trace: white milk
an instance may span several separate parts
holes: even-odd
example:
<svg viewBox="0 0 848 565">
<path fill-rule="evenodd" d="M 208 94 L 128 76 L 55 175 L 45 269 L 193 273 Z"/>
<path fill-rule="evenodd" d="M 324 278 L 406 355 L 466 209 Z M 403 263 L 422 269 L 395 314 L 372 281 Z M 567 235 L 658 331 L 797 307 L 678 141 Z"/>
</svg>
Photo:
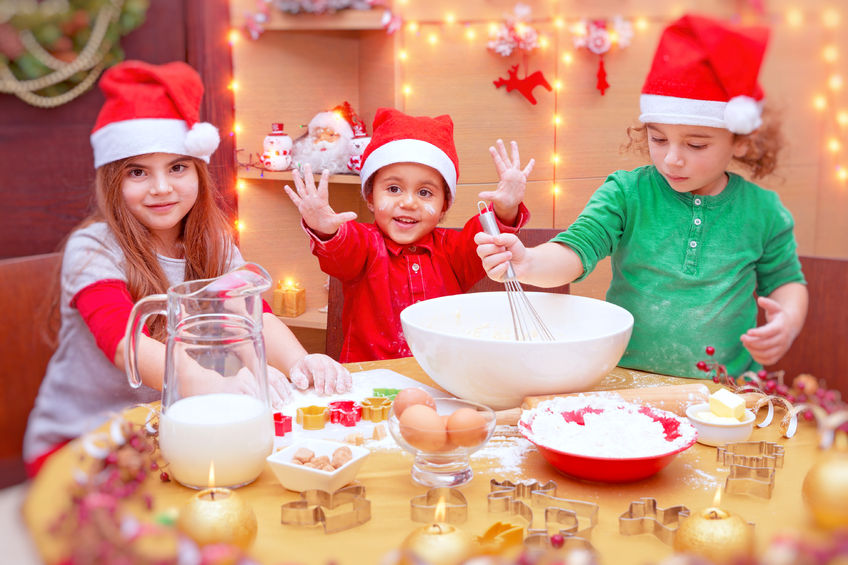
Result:
<svg viewBox="0 0 848 565">
<path fill-rule="evenodd" d="M 202 488 L 209 486 L 210 463 L 214 463 L 214 487 L 230 487 L 239 486 L 253 481 L 263 470 L 266 458 L 272 451 L 274 435 L 271 411 L 254 396 L 235 394 L 216 393 L 189 397 L 177 401 L 160 417 L 159 432 L 159 445 L 162 455 L 170 464 L 167 470 L 174 479 L 187 486 Z"/>
</svg>

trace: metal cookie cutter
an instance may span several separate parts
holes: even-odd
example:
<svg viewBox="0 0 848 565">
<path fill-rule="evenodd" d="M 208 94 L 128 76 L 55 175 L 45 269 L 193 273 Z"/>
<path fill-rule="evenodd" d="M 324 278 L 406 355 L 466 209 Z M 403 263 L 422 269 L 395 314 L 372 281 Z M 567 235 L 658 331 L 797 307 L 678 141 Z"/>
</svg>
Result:
<svg viewBox="0 0 848 565">
<path fill-rule="evenodd" d="M 273 414 L 273 419 L 275 431 L 275 436 L 281 437 L 292 431 L 292 416 L 283 415 L 280 411 Z"/>
<path fill-rule="evenodd" d="M 331 401 L 328 406 L 329 410 L 329 421 L 332 423 L 338 423 L 346 427 L 353 427 L 362 419 L 362 407 L 356 401 Z"/>
<path fill-rule="evenodd" d="M 319 430 L 324 428 L 328 418 L 328 414 L 327 407 L 312 405 L 311 406 L 301 407 L 297 409 L 297 423 L 307 430 Z"/>
<path fill-rule="evenodd" d="M 553 480 L 541 485 L 538 481 L 522 481 L 514 483 L 510 481 L 500 481 L 494 479 L 490 481 L 490 493 L 487 498 L 489 512 L 499 512 L 508 511 L 512 514 L 520 516 L 528 522 L 527 536 L 525 545 L 538 547 L 548 543 L 548 532 L 554 527 L 558 527 L 558 532 L 566 538 L 569 549 L 581 548 L 595 551 L 589 540 L 593 528 L 597 525 L 599 508 L 597 504 L 582 501 L 555 497 L 557 486 Z M 544 528 L 533 528 L 533 512 L 531 506 L 522 500 L 517 499 L 529 499 L 532 506 L 545 506 L 545 517 Z M 580 518 L 589 524 L 580 530 Z"/>
<path fill-rule="evenodd" d="M 524 527 L 499 521 L 495 523 L 481 536 L 476 536 L 476 541 L 480 548 L 481 553 L 489 555 L 501 555 L 510 548 L 521 545 L 524 539 Z"/>
<path fill-rule="evenodd" d="M 389 411 L 393 401 L 387 397 L 368 397 L 363 400 L 361 404 L 362 408 L 362 420 L 368 420 L 375 423 L 387 420 Z"/>
<path fill-rule="evenodd" d="M 320 490 L 309 490 L 301 492 L 301 500 L 283 504 L 281 510 L 281 523 L 285 525 L 310 526 L 323 525 L 326 534 L 342 531 L 361 525 L 369 521 L 371 517 L 371 502 L 365 498 L 365 487 L 358 485 L 351 485 L 338 490 L 332 493 Z M 347 504 L 352 504 L 350 512 L 326 512 Z"/>
<path fill-rule="evenodd" d="M 759 496 L 763 498 L 770 498 L 772 494 L 774 486 L 775 469 L 767 467 L 751 467 L 743 465 L 734 465 L 730 467 L 730 473 L 725 482 L 724 490 L 729 493 L 736 494 L 749 494 Z"/>
<path fill-rule="evenodd" d="M 413 497 L 410 502 L 412 520 L 418 522 L 432 523 L 436 521 L 436 508 L 440 501 L 444 501 L 445 509 L 445 518 L 438 521 L 454 524 L 466 522 L 468 505 L 465 497 L 458 489 L 446 487 L 436 487 L 430 489 L 423 495 Z"/>
<path fill-rule="evenodd" d="M 619 532 L 623 535 L 632 535 L 650 533 L 656 536 L 659 540 L 668 545 L 672 545 L 681 519 L 689 515 L 689 509 L 685 506 L 679 505 L 663 509 L 658 507 L 656 499 L 648 497 L 644 497 L 636 501 L 631 502 L 628 510 L 619 517 Z"/>
<path fill-rule="evenodd" d="M 717 460 L 722 466 L 730 467 L 737 465 L 743 465 L 749 467 L 782 468 L 784 463 L 784 447 L 774 442 L 756 441 L 747 441 L 743 442 L 736 442 L 717 447 Z"/>
</svg>

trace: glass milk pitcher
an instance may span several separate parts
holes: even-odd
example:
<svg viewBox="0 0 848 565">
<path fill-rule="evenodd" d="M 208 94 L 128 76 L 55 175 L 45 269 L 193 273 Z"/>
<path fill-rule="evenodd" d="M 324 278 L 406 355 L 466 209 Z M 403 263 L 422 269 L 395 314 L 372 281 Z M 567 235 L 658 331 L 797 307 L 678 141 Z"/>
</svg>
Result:
<svg viewBox="0 0 848 565">
<path fill-rule="evenodd" d="M 271 278 L 263 268 L 253 263 L 246 264 L 218 278 L 192 281 L 172 286 L 165 295 L 152 295 L 137 302 L 132 311 L 127 330 L 129 339 L 126 360 L 126 369 L 130 385 L 140 387 L 139 360 L 140 335 L 146 320 L 150 315 L 163 314 L 167 316 L 167 333 L 165 367 L 159 428 L 159 444 L 162 456 L 169 462 L 168 472 L 178 482 L 191 488 L 204 488 L 208 486 L 237 487 L 250 483 L 260 474 L 273 447 L 273 422 L 269 402 L 264 344 L 262 334 L 262 292 L 270 288 Z"/>
</svg>

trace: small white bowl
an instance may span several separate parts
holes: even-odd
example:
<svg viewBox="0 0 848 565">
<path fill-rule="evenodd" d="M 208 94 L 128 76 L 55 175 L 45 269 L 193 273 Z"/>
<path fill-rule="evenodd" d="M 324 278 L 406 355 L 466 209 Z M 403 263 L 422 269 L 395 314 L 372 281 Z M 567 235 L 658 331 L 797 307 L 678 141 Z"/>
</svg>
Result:
<svg viewBox="0 0 848 565">
<path fill-rule="evenodd" d="M 708 403 L 701 403 L 687 407 L 686 415 L 698 433 L 697 441 L 702 444 L 712 446 L 718 446 L 733 442 L 746 441 L 750 436 L 754 427 L 755 414 L 750 410 L 745 409 L 745 418 L 737 423 L 717 423 L 705 421 L 697 416 L 700 412 L 710 412 L 710 407 Z"/>
<path fill-rule="evenodd" d="M 266 460 L 282 486 L 290 490 L 298 492 L 315 489 L 333 492 L 353 481 L 365 460 L 370 453 L 368 449 L 364 447 L 317 439 L 296 441 L 291 445 L 269 455 Z M 343 445 L 350 448 L 353 458 L 345 464 L 331 472 L 309 467 L 293 462 L 293 456 L 299 448 L 307 448 L 314 452 L 316 456 L 326 455 L 331 458 L 334 451 Z"/>
</svg>

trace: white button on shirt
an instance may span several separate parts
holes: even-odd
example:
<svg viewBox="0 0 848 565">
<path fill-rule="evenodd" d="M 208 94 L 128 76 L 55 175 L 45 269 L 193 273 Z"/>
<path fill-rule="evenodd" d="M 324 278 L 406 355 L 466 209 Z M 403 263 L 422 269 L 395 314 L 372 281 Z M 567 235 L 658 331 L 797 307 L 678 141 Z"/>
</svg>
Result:
<svg viewBox="0 0 848 565">
<path fill-rule="evenodd" d="M 697 242 L 695 241 L 690 241 L 690 247 L 692 248 L 696 248 L 697 246 Z"/>
<path fill-rule="evenodd" d="M 696 198 L 695 200 L 694 198 L 694 204 L 698 206 L 701 205 L 701 200 L 700 198 Z"/>
<path fill-rule="evenodd" d="M 417 273 L 419 271 L 420 267 L 418 263 L 414 263 L 412 266 L 412 270 Z"/>
<path fill-rule="evenodd" d="M 694 224 L 697 225 L 701 225 L 701 219 L 697 218 L 695 219 L 694 220 Z"/>
</svg>

